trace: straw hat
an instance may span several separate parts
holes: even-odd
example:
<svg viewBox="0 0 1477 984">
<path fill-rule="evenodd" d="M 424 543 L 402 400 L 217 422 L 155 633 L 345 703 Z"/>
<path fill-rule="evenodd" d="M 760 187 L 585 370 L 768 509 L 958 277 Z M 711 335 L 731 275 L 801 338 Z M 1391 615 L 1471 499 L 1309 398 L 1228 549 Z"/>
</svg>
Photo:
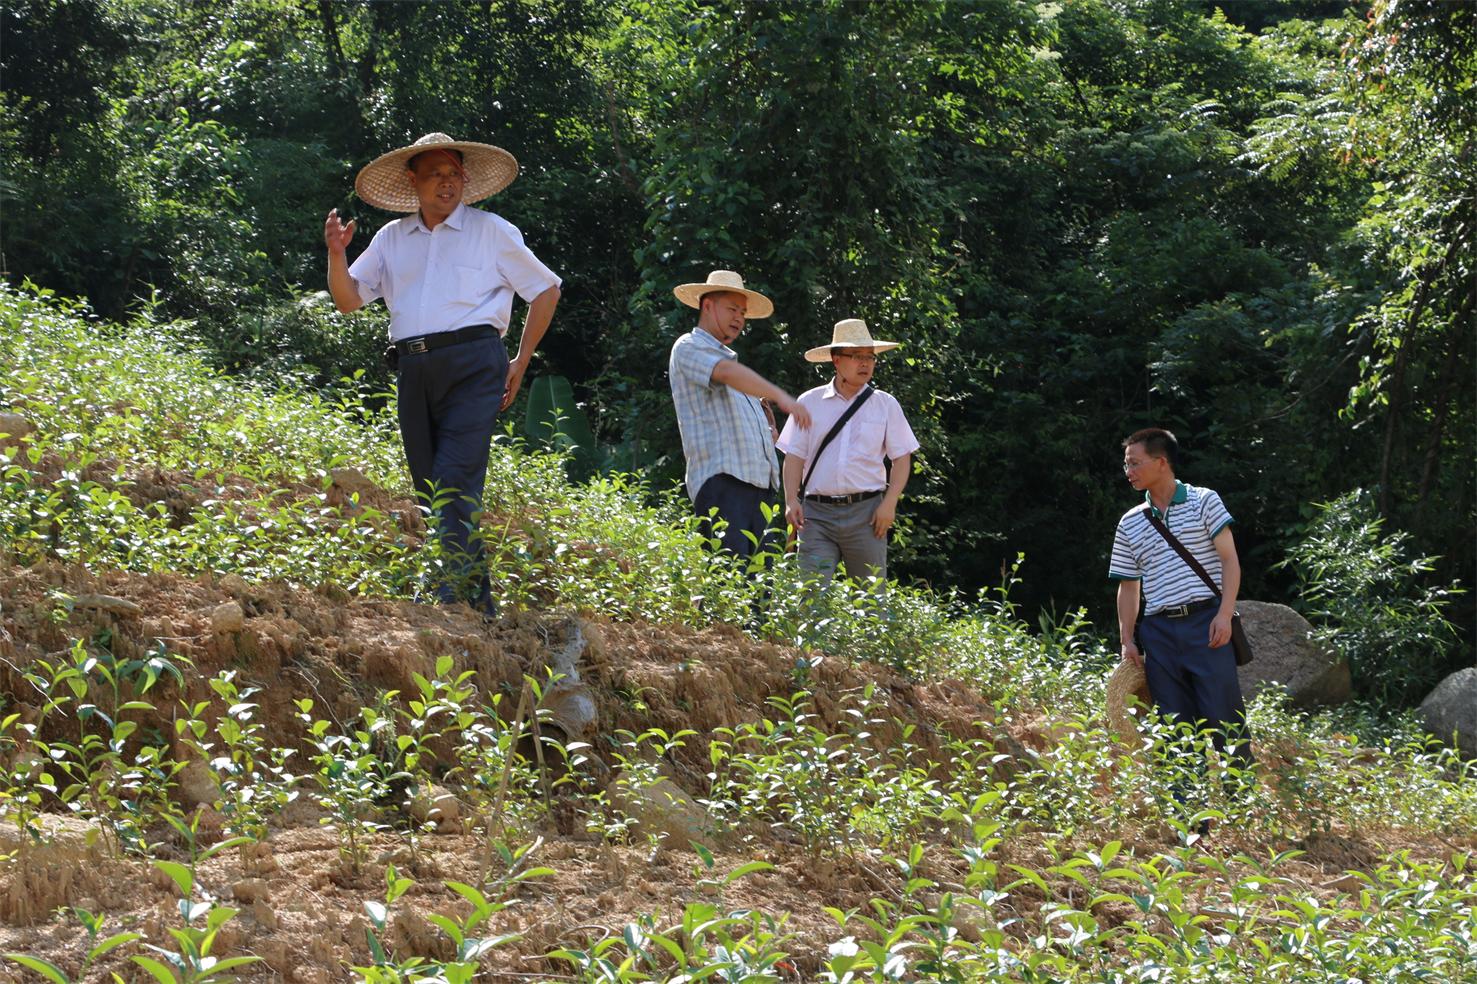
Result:
<svg viewBox="0 0 1477 984">
<path fill-rule="evenodd" d="M 507 187 L 518 175 L 518 163 L 509 152 L 489 144 L 456 140 L 446 134 L 437 132 L 424 135 L 412 144 L 384 154 L 364 167 L 356 178 L 355 187 L 359 197 L 370 204 L 389 211 L 415 212 L 420 204 L 405 174 L 411 157 L 430 150 L 460 151 L 466 180 L 462 196 L 463 204 L 480 201 Z"/>
<path fill-rule="evenodd" d="M 1136 697 L 1144 706 L 1153 706 L 1143 668 L 1136 662 L 1129 660 L 1121 660 L 1112 673 L 1107 684 L 1106 701 L 1106 712 L 1111 729 L 1128 745 L 1136 747 L 1140 744 L 1140 736 L 1135 724 L 1134 711 L 1129 708 L 1129 696 Z"/>
<path fill-rule="evenodd" d="M 766 318 L 773 314 L 773 304 L 766 296 L 745 287 L 742 277 L 733 271 L 715 270 L 710 273 L 706 282 L 683 284 L 673 289 L 675 296 L 684 304 L 693 308 L 698 308 L 703 295 L 714 292 L 734 292 L 744 294 L 748 301 L 747 318 Z"/>
<path fill-rule="evenodd" d="M 826 363 L 830 361 L 832 348 L 868 348 L 878 352 L 887 351 L 898 347 L 900 343 L 890 341 L 874 340 L 871 336 L 865 322 L 860 319 L 847 319 L 837 322 L 834 327 L 832 343 L 809 349 L 805 354 L 805 360 L 815 363 Z"/>
</svg>

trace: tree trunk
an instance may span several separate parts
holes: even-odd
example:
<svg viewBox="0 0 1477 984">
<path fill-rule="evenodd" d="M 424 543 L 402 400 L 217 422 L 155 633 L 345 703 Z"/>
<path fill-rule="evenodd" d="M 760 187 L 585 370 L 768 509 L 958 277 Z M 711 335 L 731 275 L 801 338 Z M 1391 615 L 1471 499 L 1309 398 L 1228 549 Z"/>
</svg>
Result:
<svg viewBox="0 0 1477 984">
<path fill-rule="evenodd" d="M 325 39 L 325 45 L 328 50 L 333 78 L 340 81 L 346 77 L 346 65 L 331 0 L 319 0 L 319 12 Z"/>
<path fill-rule="evenodd" d="M 1425 453 L 1421 479 L 1418 490 L 1414 526 L 1419 529 L 1434 480 L 1440 456 L 1444 425 L 1450 408 L 1452 393 L 1462 361 L 1471 321 L 1473 295 L 1468 292 L 1452 324 L 1452 343 L 1441 373 L 1434 418 Z"/>
</svg>

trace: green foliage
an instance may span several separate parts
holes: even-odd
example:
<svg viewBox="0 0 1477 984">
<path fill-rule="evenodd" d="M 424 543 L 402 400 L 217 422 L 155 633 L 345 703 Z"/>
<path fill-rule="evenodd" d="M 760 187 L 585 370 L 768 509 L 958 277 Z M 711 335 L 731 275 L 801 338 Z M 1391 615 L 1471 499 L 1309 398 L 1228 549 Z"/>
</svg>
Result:
<svg viewBox="0 0 1477 984">
<path fill-rule="evenodd" d="M 856 851 L 858 838 L 887 846 L 918 833 L 942 808 L 943 792 L 927 768 L 918 764 L 909 737 L 912 728 L 899 726 L 900 740 L 889 749 L 880 748 L 873 731 L 888 722 L 877 719 L 873 693 L 871 689 L 843 703 L 843 720 L 833 732 L 818 726 L 807 694 L 768 700 L 777 717 L 733 729 L 721 728 L 709 747 L 712 790 L 707 806 L 715 817 L 734 825 L 741 818 L 762 818 L 797 835 L 814 854 Z"/>
<path fill-rule="evenodd" d="M 297 5 L 278 0 L 199 4 L 78 1 L 7 7 L 0 91 L 0 270 L 91 301 L 109 319 L 140 308 L 188 322 L 214 365 L 318 388 L 363 371 L 371 406 L 383 401 L 383 309 L 341 317 L 324 302 L 319 222 L 330 206 L 360 220 L 359 249 L 386 219 L 351 195 L 353 173 L 370 157 L 434 127 L 503 144 L 523 162 L 520 179 L 494 201 L 570 286 L 527 388 L 533 400 L 545 375 L 571 381 L 559 400 L 577 472 L 639 471 L 651 501 L 682 474 L 663 368 L 670 342 L 693 321 L 669 290 L 720 265 L 739 269 L 777 300 L 777 317 L 752 325 L 737 345 L 742 358 L 793 391 L 823 381 L 798 357 L 837 318 L 860 315 L 907 345 L 883 364 L 879 382 L 899 396 L 923 442 L 892 570 L 972 596 L 1024 550 L 1036 572 L 1019 591 L 1023 604 L 1044 610 L 1082 603 L 1105 625 L 1112 601 L 1082 543 L 1101 542 L 1126 503 L 1114 456 L 1121 435 L 1148 422 L 1176 427 L 1193 454 L 1187 478 L 1219 489 L 1241 522 L 1247 594 L 1275 598 L 1289 583 L 1270 566 L 1297 533 L 1299 506 L 1359 485 L 1378 489 L 1381 514 L 1442 557 L 1442 575 L 1469 582 L 1477 565 L 1477 488 L 1471 480 L 1474 334 L 1470 290 L 1474 33 L 1463 3 L 1381 0 L 1364 19 L 1334 3 L 1105 3 L 723 3 L 573 2 Z"/>
<path fill-rule="evenodd" d="M 1417 702 L 1454 667 L 1459 637 L 1447 614 L 1452 599 L 1466 593 L 1457 584 L 1430 583 L 1436 558 L 1411 556 L 1411 536 L 1404 532 L 1386 534 L 1371 497 L 1359 490 L 1319 505 L 1304 539 L 1292 549 L 1284 563 L 1298 575 L 1303 606 L 1317 626 L 1315 637 L 1348 662 L 1358 694 L 1398 707 Z"/>
<path fill-rule="evenodd" d="M 259 705 L 249 700 L 259 689 L 253 686 L 239 687 L 235 670 L 225 670 L 207 682 L 216 699 L 181 707 L 185 713 L 175 719 L 176 734 L 196 756 L 197 767 L 204 767 L 218 794 L 213 806 L 222 812 L 226 829 L 242 843 L 245 861 L 245 845 L 266 839 L 268 821 L 297 797 L 298 777 L 286 768 L 296 749 L 268 746 L 265 728 L 259 719 Z"/>
<path fill-rule="evenodd" d="M 85 981 L 90 967 L 101 957 L 113 950 L 145 938 L 142 934 L 130 931 L 114 933 L 98 940 L 106 916 L 101 914 L 95 915 L 87 910 L 73 906 L 69 912 L 83 928 L 87 935 L 86 950 L 77 981 Z M 69 984 L 72 980 L 63 970 L 50 962 L 36 957 L 17 953 L 6 953 L 4 957 L 34 972 L 53 984 Z M 112 979 L 121 980 L 115 973 Z"/>
<path fill-rule="evenodd" d="M 298 754 L 261 732 L 251 684 L 227 671 L 176 716 L 180 751 L 206 767 L 231 838 L 205 849 L 172 794 L 184 760 L 141 725 L 184 674 L 166 648 L 124 661 L 101 632 L 29 664 L 0 712 L 0 821 L 15 831 L 23 872 L 62 810 L 95 822 L 123 856 L 162 854 L 150 831 L 172 830 L 180 855 L 153 859 L 179 889 L 181 922 L 149 941 L 76 910 L 79 976 L 104 973 L 103 958 L 154 981 L 216 980 L 252 958 L 216 954 L 232 912 L 202 885 L 200 865 L 262 837 L 295 793 L 325 805 L 350 868 L 373 866 L 371 845 L 420 843 L 407 805 L 434 782 L 453 790 L 485 849 L 477 884 L 446 883 L 454 907 L 428 913 L 454 957 L 439 963 L 390 951 L 391 908 L 428 902 L 393 865 L 368 901 L 365 980 L 472 980 L 514 936 L 503 912 L 544 869 L 528 832 L 572 807 L 577 825 L 617 840 L 626 822 L 603 801 L 592 758 L 604 754 L 627 791 L 657 782 L 659 761 L 707 756 L 706 823 L 738 844 L 732 867 L 694 845 L 694 895 L 548 955 L 578 981 L 692 980 L 1225 981 L 1464 980 L 1476 960 L 1472 859 L 1389 854 L 1314 892 L 1296 848 L 1346 828 L 1456 839 L 1477 826 L 1477 769 L 1378 704 L 1309 715 L 1268 693 L 1251 704 L 1258 770 L 1237 776 L 1195 731 L 1146 717 L 1136 755 L 1111 739 L 1098 711 L 1112 654 L 1089 620 L 1108 605 L 1093 555 L 1120 509 L 1116 439 L 1142 422 L 1174 425 L 1197 453 L 1185 477 L 1220 489 L 1236 513 L 1253 594 L 1300 579 L 1305 603 L 1368 697 L 1407 703 L 1460 658 L 1451 595 L 1473 572 L 1471 214 L 1473 25 L 1463 4 L 1381 0 L 1364 23 L 1329 5 L 1138 3 L 593 3 L 288 4 L 280 1 L 21 3 L 0 10 L 0 267 L 46 288 L 0 287 L 0 404 L 38 427 L 0 450 L 0 556 L 6 564 L 239 576 L 409 599 L 442 558 L 420 541 L 378 354 L 385 314 L 337 315 L 321 295 L 320 215 L 334 204 L 361 220 L 360 246 L 381 221 L 348 193 L 355 167 L 431 127 L 505 144 L 525 166 L 497 203 L 569 285 L 529 393 L 535 433 L 495 444 L 483 536 L 505 604 L 692 625 L 731 623 L 794 650 L 794 694 L 713 737 L 648 728 L 602 750 L 538 737 L 548 682 L 530 673 L 513 712 L 446 654 L 404 694 L 366 694 L 370 707 L 341 729 L 303 698 Z M 821 381 L 797 357 L 838 317 L 860 315 L 908 345 L 882 367 L 925 442 L 894 567 L 914 584 L 810 586 L 782 554 L 741 566 L 708 551 L 671 479 L 681 471 L 662 370 L 670 341 L 692 322 L 669 288 L 721 265 L 739 269 L 778 303 L 738 344 L 743 358 L 794 391 Z M 876 891 L 797 954 L 786 913 L 725 904 L 734 882 L 766 868 L 741 853 L 757 823 L 807 846 L 819 872 L 852 865 Z M 883 712 L 880 693 L 817 693 L 826 660 L 877 663 L 899 688 L 957 677 L 994 705 L 983 733 L 922 735 Z M 353 465 L 402 506 L 331 500 L 330 471 Z M 1269 846 L 1259 855 L 1206 846 L 1194 830 L 1203 817 Z M 1304 530 L 1303 506 L 1363 483 L 1383 499 L 1330 502 Z M 67 980 L 62 967 L 23 953 L 5 957 L 46 980 Z"/>
<path fill-rule="evenodd" d="M 523 432 L 525 437 L 535 447 L 560 449 L 569 455 L 579 477 L 588 477 L 600 465 L 601 451 L 596 445 L 587 414 L 576 404 L 572 386 L 567 378 L 560 376 L 540 376 L 531 382 Z"/>
</svg>

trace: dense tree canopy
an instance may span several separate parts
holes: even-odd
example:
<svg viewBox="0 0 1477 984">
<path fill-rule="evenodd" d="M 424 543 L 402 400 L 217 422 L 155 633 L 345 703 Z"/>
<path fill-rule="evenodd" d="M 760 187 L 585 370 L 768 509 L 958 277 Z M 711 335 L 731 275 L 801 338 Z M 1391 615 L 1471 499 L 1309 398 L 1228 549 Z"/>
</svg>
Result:
<svg viewBox="0 0 1477 984">
<path fill-rule="evenodd" d="M 1277 569 L 1321 502 L 1368 487 L 1385 519 L 1440 559 L 1433 577 L 1472 584 L 1474 557 L 1474 222 L 1477 11 L 1455 0 L 1211 4 L 1161 0 L 791 3 L 552 0 L 379 4 L 324 0 L 236 0 L 209 5 L 155 0 L 19 0 L 0 9 L 0 256 L 5 276 L 88 297 L 98 312 L 117 317 L 139 306 L 193 321 L 230 368 L 311 373 L 324 385 L 372 361 L 383 314 L 338 317 L 322 301 L 322 214 L 336 206 L 360 218 L 359 249 L 387 218 L 352 197 L 352 176 L 370 157 L 434 129 L 502 145 L 519 157 L 522 177 L 493 203 L 566 278 L 565 299 L 537 370 L 570 378 L 613 465 L 643 470 L 659 489 L 681 474 L 680 450 L 665 383 L 666 348 L 691 320 L 670 287 L 733 267 L 776 299 L 776 318 L 752 324 L 738 345 L 746 361 L 796 391 L 819 379 L 799 355 L 849 316 L 907 344 L 879 372 L 910 413 L 924 446 L 910 493 L 898 573 L 973 591 L 1023 551 L 1030 603 L 1107 612 L 1106 558 L 1113 521 L 1133 497 L 1118 471 L 1120 436 L 1148 423 L 1175 428 L 1191 452 L 1185 478 L 1219 489 L 1237 517 L 1250 595 L 1291 601 L 1295 576 Z"/>
</svg>

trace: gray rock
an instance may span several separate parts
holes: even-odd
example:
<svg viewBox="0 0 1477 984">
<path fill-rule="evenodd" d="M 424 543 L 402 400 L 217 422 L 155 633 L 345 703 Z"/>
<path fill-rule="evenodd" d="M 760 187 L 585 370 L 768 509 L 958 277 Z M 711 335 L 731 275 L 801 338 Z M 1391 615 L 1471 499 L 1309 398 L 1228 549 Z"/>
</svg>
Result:
<svg viewBox="0 0 1477 984">
<path fill-rule="evenodd" d="M 450 831 L 456 827 L 461 816 L 461 803 L 455 796 L 443 787 L 436 785 L 431 785 L 418 791 L 409 804 L 409 810 L 414 819 L 421 823 L 434 823 L 439 831 Z"/>
<path fill-rule="evenodd" d="M 133 601 L 115 596 L 100 594 L 84 594 L 76 596 L 73 600 L 73 609 L 82 608 L 98 610 L 118 615 L 137 615 L 142 613 L 142 608 Z"/>
<path fill-rule="evenodd" d="M 346 495 L 356 494 L 363 496 L 378 492 L 378 487 L 361 472 L 357 469 L 349 467 L 338 467 L 331 470 L 330 475 L 332 484 L 339 487 Z"/>
<path fill-rule="evenodd" d="M 1254 662 L 1237 668 L 1243 695 L 1248 699 L 1270 685 L 1280 685 L 1288 690 L 1295 706 L 1304 707 L 1342 703 L 1351 698 L 1352 683 L 1348 664 L 1322 648 L 1311 638 L 1312 626 L 1299 614 L 1285 605 L 1253 601 L 1240 601 L 1238 605 L 1246 635 L 1254 653 Z"/>
<path fill-rule="evenodd" d="M 198 758 L 188 758 L 186 766 L 176 775 L 176 792 L 183 803 L 190 808 L 213 805 L 219 798 L 220 792 L 214 780 L 214 774 L 208 765 Z M 181 747 L 176 754 L 187 755 L 191 754 Z"/>
<path fill-rule="evenodd" d="M 1419 710 L 1422 720 L 1433 735 L 1449 744 L 1453 744 L 1464 757 L 1477 759 L 1477 665 L 1460 670 L 1446 677 L 1421 703 Z"/>
<path fill-rule="evenodd" d="M 29 419 L 21 415 L 12 413 L 0 413 L 0 438 L 0 445 L 18 443 L 20 439 L 35 431 L 35 426 Z"/>
<path fill-rule="evenodd" d="M 659 777 L 652 784 L 632 786 L 617 782 L 612 788 L 612 802 L 618 809 L 636 822 L 638 835 L 650 834 L 665 837 L 671 847 L 686 849 L 690 841 L 706 842 L 712 840 L 704 835 L 704 811 L 687 793 L 666 777 Z"/>
<path fill-rule="evenodd" d="M 242 607 L 236 600 L 220 604 L 213 609 L 210 616 L 213 631 L 219 634 L 238 633 L 244 629 L 244 612 Z"/>
<path fill-rule="evenodd" d="M 245 878 L 235 883 L 231 888 L 232 897 L 238 902 L 249 904 L 259 901 L 271 902 L 271 892 L 268 883 L 260 878 Z"/>
</svg>

